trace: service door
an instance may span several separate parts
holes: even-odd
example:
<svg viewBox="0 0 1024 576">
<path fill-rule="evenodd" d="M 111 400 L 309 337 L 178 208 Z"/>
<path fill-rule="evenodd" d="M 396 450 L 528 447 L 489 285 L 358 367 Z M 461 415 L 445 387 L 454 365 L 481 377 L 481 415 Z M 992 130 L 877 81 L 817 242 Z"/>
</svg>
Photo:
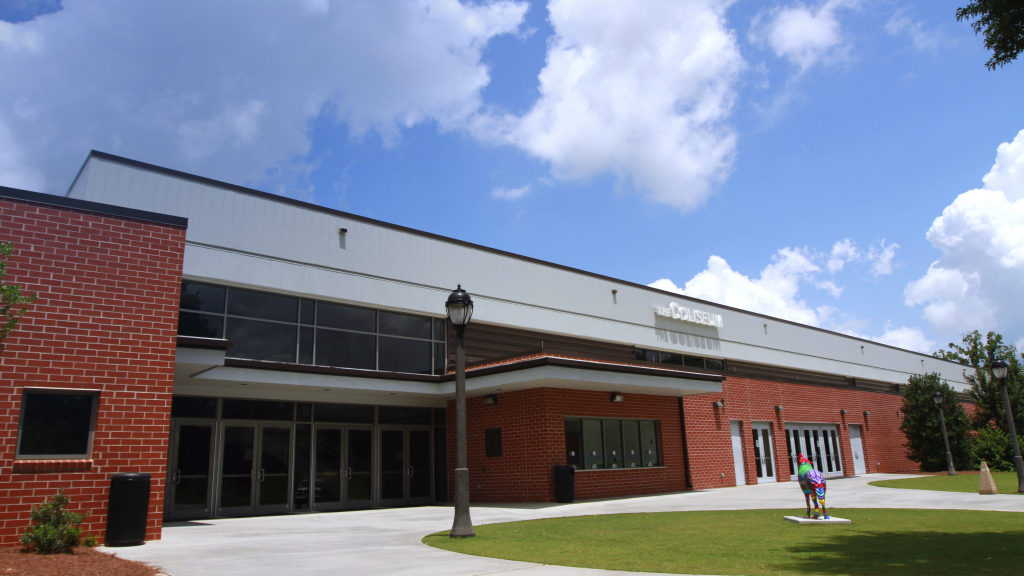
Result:
<svg viewBox="0 0 1024 576">
<path fill-rule="evenodd" d="M 772 441 L 770 431 L 770 426 L 766 423 L 752 423 L 752 433 L 754 452 L 754 461 L 758 483 L 767 483 L 776 481 L 774 468 L 773 451 Z"/>
<path fill-rule="evenodd" d="M 865 460 L 863 452 L 861 429 L 861 425 L 850 425 L 849 429 L 851 448 L 854 465 L 854 471 L 856 475 L 861 475 L 866 474 L 866 469 Z"/>
<path fill-rule="evenodd" d="M 740 421 L 731 421 L 731 431 L 733 454 L 735 477 L 737 486 L 745 485 L 745 473 L 743 459 L 742 440 L 740 434 Z"/>
</svg>

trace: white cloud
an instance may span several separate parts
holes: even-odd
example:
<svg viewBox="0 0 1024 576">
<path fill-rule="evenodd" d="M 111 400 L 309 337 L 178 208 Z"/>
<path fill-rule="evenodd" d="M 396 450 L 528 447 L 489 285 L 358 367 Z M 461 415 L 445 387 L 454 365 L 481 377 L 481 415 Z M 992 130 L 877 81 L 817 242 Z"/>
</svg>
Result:
<svg viewBox="0 0 1024 576">
<path fill-rule="evenodd" d="M 799 68 L 800 74 L 818 63 L 833 63 L 846 58 L 848 47 L 844 40 L 837 13 L 841 8 L 853 8 L 859 3 L 854 0 L 829 0 L 816 7 L 810 7 L 801 3 L 761 11 L 753 20 L 750 35 L 752 43 L 769 46 L 777 57 L 787 59 Z"/>
<path fill-rule="evenodd" d="M 907 35 L 916 50 L 936 52 L 942 39 L 940 32 L 933 30 L 926 30 L 921 22 L 913 20 L 909 14 L 909 10 L 904 6 L 895 11 L 885 25 L 886 32 L 891 36 Z"/>
<path fill-rule="evenodd" d="M 828 292 L 835 298 L 838 299 L 843 292 L 844 288 L 837 286 L 834 281 L 830 280 L 816 282 L 816 286 L 820 289 L 826 290 Z"/>
<path fill-rule="evenodd" d="M 489 82 L 488 68 L 480 61 L 484 48 L 494 36 L 518 31 L 528 4 L 504 0 L 481 3 L 452 0 L 321 0 L 249 2 L 181 0 L 169 8 L 160 3 L 119 0 L 64 0 L 63 10 L 17 24 L 0 22 L 0 122 L 9 131 L 0 151 L 0 184 L 39 183 L 31 174 L 47 174 L 50 192 L 69 183 L 90 147 L 234 182 L 260 183 L 270 169 L 286 177 L 292 161 L 309 151 L 309 122 L 323 112 L 346 124 L 353 137 L 375 132 L 387 144 L 397 141 L 402 129 L 430 120 L 444 130 L 460 128 L 481 108 L 481 91 Z"/>
<path fill-rule="evenodd" d="M 491 192 L 491 196 L 494 198 L 511 201 L 517 200 L 529 194 L 530 188 L 529 184 L 521 187 L 512 189 L 496 188 Z"/>
<path fill-rule="evenodd" d="M 555 178 L 582 179 L 609 173 L 656 201 L 684 211 L 701 205 L 712 192 L 715 185 L 728 175 L 735 153 L 736 135 L 726 124 L 736 98 L 736 84 L 744 64 L 733 33 L 727 27 L 725 13 L 731 2 L 716 0 L 664 0 L 639 3 L 608 0 L 551 0 L 548 7 L 555 36 L 549 40 L 546 64 L 539 77 L 539 100 L 523 117 L 493 115 L 476 117 L 472 131 L 479 137 L 495 142 L 511 143 L 550 163 Z"/>
<path fill-rule="evenodd" d="M 835 273 L 843 269 L 845 263 L 855 261 L 860 259 L 861 255 L 854 242 L 847 238 L 837 242 L 833 246 L 826 266 L 831 273 Z"/>
<path fill-rule="evenodd" d="M 912 328 L 904 327 L 893 329 L 887 325 L 883 336 L 871 338 L 874 341 L 884 344 L 918 352 L 930 354 L 936 350 L 935 342 L 928 339 L 922 331 L 918 328 Z"/>
<path fill-rule="evenodd" d="M 733 270 L 725 260 L 718 256 L 710 256 L 706 269 L 695 276 L 680 289 L 670 279 L 661 279 L 649 285 L 655 288 L 677 292 L 684 295 L 814 326 L 818 326 L 834 310 L 830 308 L 814 309 L 798 297 L 801 284 L 812 281 L 814 273 L 820 270 L 805 250 L 788 248 L 782 248 L 772 259 L 772 263 L 761 271 L 759 278 L 753 279 Z"/>
<path fill-rule="evenodd" d="M 1024 130 L 1021 130 L 1012 142 L 999 145 L 995 164 L 988 174 L 982 178 L 986 189 L 1002 191 L 1008 200 L 1012 202 L 1024 198 Z"/>
<path fill-rule="evenodd" d="M 867 261 L 871 263 L 871 271 L 873 275 L 877 277 L 883 275 L 891 274 L 893 270 L 892 261 L 895 255 L 895 251 L 899 248 L 899 244 L 893 243 L 886 245 L 884 237 L 880 242 L 880 248 L 872 246 L 869 251 L 864 257 Z"/>
<path fill-rule="evenodd" d="M 881 239 L 878 246 L 871 246 L 866 253 L 861 251 L 851 239 L 847 238 L 835 243 L 829 255 L 826 265 L 830 273 L 834 274 L 842 270 L 847 263 L 856 262 L 865 262 L 869 263 L 872 274 L 876 277 L 892 273 L 893 269 L 892 261 L 899 246 L 895 243 L 886 244 L 885 239 Z"/>
</svg>

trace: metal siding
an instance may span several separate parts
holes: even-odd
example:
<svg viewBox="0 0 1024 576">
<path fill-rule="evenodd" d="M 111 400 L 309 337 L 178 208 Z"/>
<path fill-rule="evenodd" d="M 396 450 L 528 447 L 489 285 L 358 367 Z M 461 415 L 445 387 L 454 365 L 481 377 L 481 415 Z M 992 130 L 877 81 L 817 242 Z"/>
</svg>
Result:
<svg viewBox="0 0 1024 576">
<path fill-rule="evenodd" d="M 190 244 L 186 249 L 184 271 L 186 276 L 442 317 L 445 297 L 459 282 L 472 293 L 477 306 L 473 320 L 560 334 L 829 373 L 890 382 L 905 382 L 910 374 L 935 371 L 963 389 L 962 366 L 866 342 L 664 294 L 510 257 L 265 199 L 93 158 L 82 175 L 89 185 L 77 185 L 70 195 L 88 200 L 189 217 L 188 242 L 219 246 L 220 250 Z M 653 308 L 674 302 L 724 316 L 724 328 L 717 329 L 655 316 Z M 343 250 L 337 233 L 340 227 L 348 228 Z M 266 255 L 259 257 L 229 251 L 236 250 Z M 611 289 L 618 289 L 617 304 L 612 299 Z M 279 259 L 301 262 L 312 266 L 283 262 Z"/>
</svg>

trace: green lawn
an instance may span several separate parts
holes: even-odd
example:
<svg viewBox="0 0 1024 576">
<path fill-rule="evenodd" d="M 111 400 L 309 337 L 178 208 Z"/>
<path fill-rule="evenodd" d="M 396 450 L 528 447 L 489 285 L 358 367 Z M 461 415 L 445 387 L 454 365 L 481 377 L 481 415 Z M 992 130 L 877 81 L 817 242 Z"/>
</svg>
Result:
<svg viewBox="0 0 1024 576">
<path fill-rule="evenodd" d="M 451 539 L 446 531 L 423 538 L 426 544 L 454 552 L 537 563 L 629 571 L 729 575 L 861 575 L 898 574 L 902 576 L 927 575 L 1021 575 L 1024 556 L 1024 513 L 936 510 L 836 509 L 837 515 L 854 520 L 852 525 L 803 526 L 783 520 L 784 515 L 803 515 L 804 509 L 649 513 L 559 518 L 477 526 L 475 539 Z"/>
<path fill-rule="evenodd" d="M 870 482 L 869 485 L 881 487 L 941 491 L 964 492 L 979 493 L 980 474 L 962 474 L 954 476 L 931 476 L 907 479 L 889 480 Z M 992 472 L 999 494 L 1017 494 L 1018 482 L 1015 472 Z"/>
</svg>

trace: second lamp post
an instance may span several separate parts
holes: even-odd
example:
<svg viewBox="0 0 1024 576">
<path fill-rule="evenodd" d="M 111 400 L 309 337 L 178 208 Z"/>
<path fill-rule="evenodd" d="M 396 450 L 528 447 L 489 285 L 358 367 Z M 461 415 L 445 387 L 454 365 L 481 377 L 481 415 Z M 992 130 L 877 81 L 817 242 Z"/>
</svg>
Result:
<svg viewBox="0 0 1024 576">
<path fill-rule="evenodd" d="M 1006 383 L 1008 365 L 1004 360 L 997 358 L 991 363 L 990 367 L 993 375 L 1001 381 L 1001 392 L 1004 404 L 1006 420 L 1012 446 L 1014 453 L 1014 463 L 1018 480 L 1018 493 L 1024 493 L 1024 463 L 1022 459 L 1019 446 Z"/>
<path fill-rule="evenodd" d="M 933 396 L 933 400 L 937 406 L 939 411 L 942 434 L 944 442 L 945 452 L 947 461 L 948 475 L 957 475 L 953 464 L 944 417 L 943 406 L 944 395 L 942 391 L 938 389 Z"/>
<path fill-rule="evenodd" d="M 465 352 L 464 333 L 473 313 L 473 303 L 468 293 L 459 286 L 450 294 L 445 304 L 448 317 L 456 331 L 456 458 L 455 481 L 455 513 L 453 526 L 449 535 L 453 538 L 463 538 L 475 536 L 469 510 L 469 474 L 467 456 L 466 407 L 465 388 Z"/>
</svg>

